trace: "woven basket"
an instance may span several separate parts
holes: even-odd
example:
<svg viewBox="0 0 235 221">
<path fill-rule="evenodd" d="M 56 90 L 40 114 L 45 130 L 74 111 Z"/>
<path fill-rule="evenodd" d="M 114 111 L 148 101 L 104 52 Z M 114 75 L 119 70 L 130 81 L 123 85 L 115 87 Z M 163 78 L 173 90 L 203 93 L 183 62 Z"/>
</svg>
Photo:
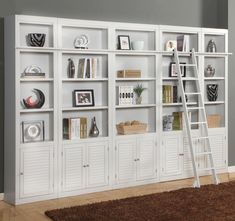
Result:
<svg viewBox="0 0 235 221">
<path fill-rule="evenodd" d="M 208 115 L 207 117 L 208 127 L 211 128 L 215 128 L 220 127 L 221 116 L 219 115 Z"/>
<path fill-rule="evenodd" d="M 123 125 L 119 126 L 121 125 L 116 125 L 117 130 L 118 134 L 126 135 L 129 134 L 141 134 L 146 133 L 147 125 L 148 124 L 142 123 L 137 125 L 133 125 L 127 126 Z"/>
</svg>

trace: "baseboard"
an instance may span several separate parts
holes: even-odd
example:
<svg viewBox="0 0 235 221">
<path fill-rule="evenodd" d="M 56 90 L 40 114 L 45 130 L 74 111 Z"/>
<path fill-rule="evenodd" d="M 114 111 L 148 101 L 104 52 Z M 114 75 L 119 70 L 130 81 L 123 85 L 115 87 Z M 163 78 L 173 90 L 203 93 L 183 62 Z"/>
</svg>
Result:
<svg viewBox="0 0 235 221">
<path fill-rule="evenodd" d="M 0 193 L 0 200 L 1 202 L 4 198 L 4 193 Z"/>
<path fill-rule="evenodd" d="M 228 173 L 235 173 L 235 166 L 231 166 L 229 167 L 228 168 Z"/>
</svg>

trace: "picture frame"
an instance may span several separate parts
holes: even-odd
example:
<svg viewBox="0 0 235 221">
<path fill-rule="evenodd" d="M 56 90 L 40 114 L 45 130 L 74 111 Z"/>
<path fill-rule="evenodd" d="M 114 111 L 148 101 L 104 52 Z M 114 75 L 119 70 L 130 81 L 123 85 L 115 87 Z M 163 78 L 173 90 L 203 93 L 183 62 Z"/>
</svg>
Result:
<svg viewBox="0 0 235 221">
<path fill-rule="evenodd" d="M 131 38 L 127 35 L 118 35 L 118 49 L 121 50 L 131 50 L 130 39 Z"/>
<path fill-rule="evenodd" d="M 22 127 L 22 141 L 23 143 L 27 143 L 36 142 L 45 141 L 45 135 L 44 122 L 43 120 L 40 120 L 36 121 L 24 121 L 21 123 Z"/>
<path fill-rule="evenodd" d="M 94 97 L 94 93 L 93 89 L 85 89 L 83 90 L 74 90 L 73 93 L 73 106 L 76 107 L 85 107 L 94 106 L 95 104 Z"/>
<path fill-rule="evenodd" d="M 176 64 L 175 62 L 171 62 L 170 64 L 169 73 L 169 77 L 177 77 L 178 75 L 176 72 Z M 182 75 L 182 77 L 185 77 L 186 75 L 186 66 L 180 66 L 181 71 Z M 180 62 L 180 64 L 184 65 L 187 63 L 185 62 Z"/>
</svg>

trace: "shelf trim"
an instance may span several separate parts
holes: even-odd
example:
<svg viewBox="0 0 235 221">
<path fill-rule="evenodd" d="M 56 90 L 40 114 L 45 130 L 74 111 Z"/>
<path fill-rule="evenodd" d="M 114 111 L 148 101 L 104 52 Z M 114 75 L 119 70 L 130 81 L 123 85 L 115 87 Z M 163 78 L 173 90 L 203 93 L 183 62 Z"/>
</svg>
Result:
<svg viewBox="0 0 235 221">
<path fill-rule="evenodd" d="M 62 108 L 63 113 L 64 112 L 73 111 L 82 111 L 97 110 L 108 110 L 109 107 L 107 106 L 96 106 L 94 107 L 66 107 Z"/>
</svg>

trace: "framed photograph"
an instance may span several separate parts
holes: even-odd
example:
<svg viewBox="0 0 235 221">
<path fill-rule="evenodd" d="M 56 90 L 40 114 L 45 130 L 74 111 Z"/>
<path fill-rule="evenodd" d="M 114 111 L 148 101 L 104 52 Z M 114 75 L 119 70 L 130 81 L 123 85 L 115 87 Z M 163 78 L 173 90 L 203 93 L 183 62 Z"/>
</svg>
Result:
<svg viewBox="0 0 235 221">
<path fill-rule="evenodd" d="M 118 49 L 123 50 L 129 50 L 131 49 L 130 42 L 130 37 L 127 35 L 119 35 L 118 38 Z"/>
<path fill-rule="evenodd" d="M 88 89 L 90 90 L 74 90 L 73 95 L 73 103 L 74 107 L 84 107 L 93 106 L 95 105 L 94 98 L 94 93 L 92 89 Z"/>
<path fill-rule="evenodd" d="M 44 133 L 44 121 L 40 120 L 41 121 L 23 121 L 22 124 L 22 139 L 23 143 L 36 142 L 43 141 L 45 140 Z"/>
<path fill-rule="evenodd" d="M 175 62 L 171 62 L 170 64 L 169 77 L 177 77 L 178 75 L 176 69 L 176 64 Z M 186 76 L 186 66 L 180 66 L 181 72 L 181 76 L 184 77 Z M 184 62 L 179 63 L 183 65 L 187 64 Z"/>
</svg>

